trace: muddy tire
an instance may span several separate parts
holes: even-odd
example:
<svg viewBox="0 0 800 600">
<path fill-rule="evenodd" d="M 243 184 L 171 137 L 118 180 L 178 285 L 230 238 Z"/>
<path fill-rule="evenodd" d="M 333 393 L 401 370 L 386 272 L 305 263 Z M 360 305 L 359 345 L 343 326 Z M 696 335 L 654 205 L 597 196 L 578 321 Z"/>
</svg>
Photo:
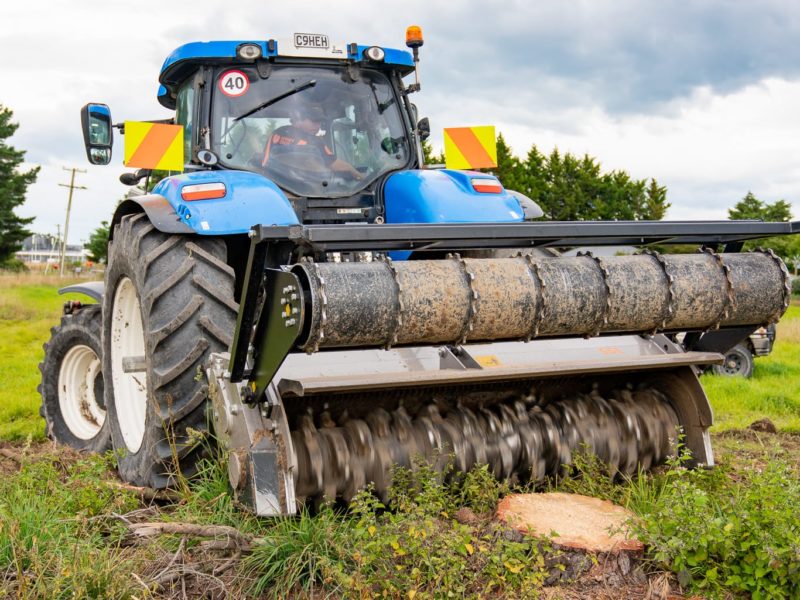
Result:
<svg viewBox="0 0 800 600">
<path fill-rule="evenodd" d="M 144 213 L 124 217 L 116 227 L 109 248 L 109 262 L 106 271 L 103 317 L 103 368 L 106 375 L 106 398 L 110 431 L 121 477 L 134 484 L 163 489 L 173 483 L 178 472 L 188 477 L 192 475 L 209 444 L 204 440 L 210 424 L 206 412 L 208 388 L 202 367 L 210 353 L 228 350 L 233 335 L 238 307 L 233 299 L 234 271 L 226 262 L 226 246 L 224 240 L 208 237 L 166 234 L 155 229 Z"/>
<path fill-rule="evenodd" d="M 754 359 L 753 355 L 748 348 L 739 343 L 725 354 L 725 362 L 721 365 L 712 365 L 711 370 L 714 374 L 730 376 L 741 376 L 749 379 L 753 375 L 754 365 Z"/>
<path fill-rule="evenodd" d="M 44 360 L 38 365 L 43 377 L 38 389 L 42 399 L 40 414 L 45 420 L 45 432 L 48 438 L 76 449 L 94 452 L 102 452 L 111 448 L 109 428 L 106 417 L 103 377 L 101 367 L 101 305 L 86 305 L 72 314 L 62 316 L 61 323 L 51 329 L 51 339 L 44 344 Z"/>
</svg>

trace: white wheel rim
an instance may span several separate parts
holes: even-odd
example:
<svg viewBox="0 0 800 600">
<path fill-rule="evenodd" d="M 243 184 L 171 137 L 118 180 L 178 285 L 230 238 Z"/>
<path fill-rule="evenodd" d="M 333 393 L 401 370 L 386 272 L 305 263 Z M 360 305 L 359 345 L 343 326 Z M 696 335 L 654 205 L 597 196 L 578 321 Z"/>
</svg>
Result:
<svg viewBox="0 0 800 600">
<path fill-rule="evenodd" d="M 98 404 L 94 388 L 95 382 L 101 371 L 101 361 L 95 352 L 87 345 L 75 345 L 67 352 L 62 360 L 58 376 L 58 398 L 60 411 L 65 424 L 72 434 L 79 439 L 90 440 L 98 434 L 106 418 L 106 412 Z"/>
<path fill-rule="evenodd" d="M 116 289 L 112 307 L 110 349 L 114 403 L 119 427 L 127 449 L 132 453 L 138 452 L 143 441 L 147 407 L 147 372 L 124 373 L 122 364 L 125 357 L 145 356 L 145 343 L 140 304 L 135 287 L 130 279 L 126 277 L 121 279 Z"/>
</svg>

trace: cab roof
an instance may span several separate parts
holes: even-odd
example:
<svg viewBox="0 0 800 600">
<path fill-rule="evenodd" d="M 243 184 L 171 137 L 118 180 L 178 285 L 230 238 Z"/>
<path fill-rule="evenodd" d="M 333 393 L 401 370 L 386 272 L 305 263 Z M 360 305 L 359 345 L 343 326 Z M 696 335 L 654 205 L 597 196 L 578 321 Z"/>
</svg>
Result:
<svg viewBox="0 0 800 600">
<path fill-rule="evenodd" d="M 365 58 L 364 52 L 369 46 L 354 43 L 346 44 L 332 43 L 326 48 L 298 48 L 289 40 L 277 40 L 271 39 L 266 41 L 252 40 L 244 40 L 193 42 L 180 46 L 169 55 L 162 66 L 159 78 L 158 100 L 163 106 L 174 110 L 177 87 L 201 65 L 218 64 L 229 64 L 233 62 L 250 63 L 254 61 L 240 58 L 236 51 L 244 45 L 254 45 L 260 47 L 262 58 L 273 59 L 277 57 L 321 59 L 328 59 L 341 62 L 379 64 L 398 70 L 402 76 L 414 71 L 414 63 L 410 52 L 403 50 L 382 47 L 385 57 L 382 63 L 375 63 Z"/>
</svg>

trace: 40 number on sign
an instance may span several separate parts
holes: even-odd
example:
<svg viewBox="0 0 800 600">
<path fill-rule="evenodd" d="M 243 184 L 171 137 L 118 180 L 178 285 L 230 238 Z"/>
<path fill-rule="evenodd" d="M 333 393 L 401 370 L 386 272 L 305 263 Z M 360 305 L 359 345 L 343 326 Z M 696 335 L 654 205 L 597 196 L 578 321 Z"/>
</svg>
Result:
<svg viewBox="0 0 800 600">
<path fill-rule="evenodd" d="M 219 87 L 223 94 L 230 97 L 238 97 L 243 95 L 249 90 L 249 82 L 248 78 L 243 72 L 236 70 L 233 70 L 223 73 L 219 80 Z"/>
</svg>

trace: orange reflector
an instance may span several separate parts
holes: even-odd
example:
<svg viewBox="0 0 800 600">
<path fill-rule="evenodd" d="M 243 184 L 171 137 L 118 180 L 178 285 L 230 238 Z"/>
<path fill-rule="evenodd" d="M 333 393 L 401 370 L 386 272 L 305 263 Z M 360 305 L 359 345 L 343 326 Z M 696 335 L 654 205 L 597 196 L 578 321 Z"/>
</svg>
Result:
<svg viewBox="0 0 800 600">
<path fill-rule="evenodd" d="M 481 178 L 471 178 L 470 182 L 474 190 L 480 193 L 501 193 L 503 190 L 502 184 L 497 179 Z"/>
<path fill-rule="evenodd" d="M 181 196 L 183 200 L 190 201 L 214 199 L 223 198 L 226 194 L 226 187 L 224 183 L 219 182 L 217 183 L 209 183 L 189 185 L 183 186 L 181 190 Z"/>
<path fill-rule="evenodd" d="M 420 48 L 423 44 L 423 38 L 422 31 L 421 27 L 414 25 L 407 27 L 406 34 L 406 45 L 411 48 Z"/>
</svg>

